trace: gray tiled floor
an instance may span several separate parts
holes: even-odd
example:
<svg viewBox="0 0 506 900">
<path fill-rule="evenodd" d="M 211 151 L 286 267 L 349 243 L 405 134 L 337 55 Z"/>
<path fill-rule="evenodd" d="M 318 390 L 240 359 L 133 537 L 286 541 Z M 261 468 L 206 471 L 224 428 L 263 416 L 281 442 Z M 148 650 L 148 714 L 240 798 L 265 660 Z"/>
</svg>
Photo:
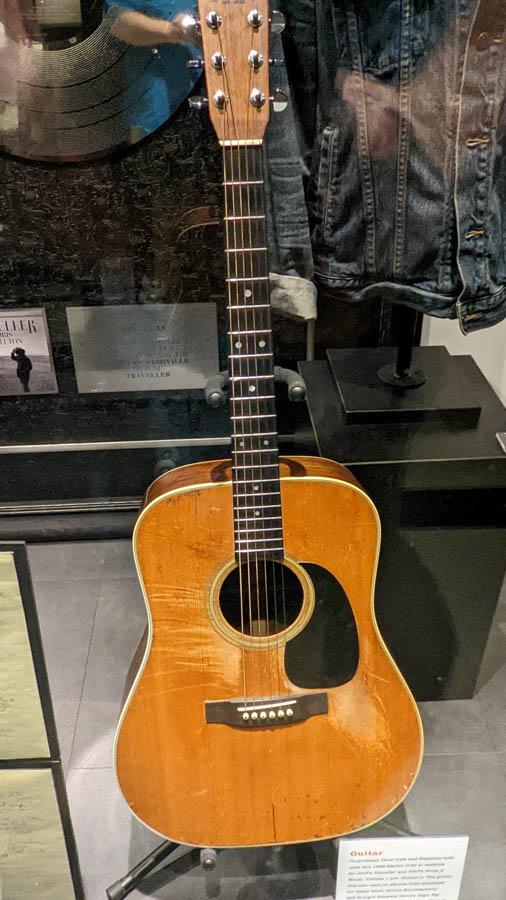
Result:
<svg viewBox="0 0 506 900">
<path fill-rule="evenodd" d="M 73 820 L 87 900 L 105 900 L 105 889 L 159 843 L 161 839 L 142 826 L 130 813 L 115 783 L 112 766 L 112 747 L 127 669 L 145 623 L 144 603 L 137 581 L 129 541 L 36 545 L 28 549 Z M 420 704 L 426 739 L 424 762 L 419 778 L 404 804 L 384 822 L 361 834 L 395 834 L 395 828 L 421 834 L 469 834 L 471 839 L 460 900 L 506 900 L 506 597 L 502 595 L 483 667 L 482 688 L 472 700 Z M 299 900 L 333 895 L 335 880 L 335 846 L 329 841 L 270 852 L 265 850 L 229 851 L 220 854 L 216 872 L 207 878 L 199 864 L 198 851 L 176 862 L 169 873 L 153 876 L 130 895 L 135 900 L 148 897 L 163 900 L 201 900 L 213 895 L 226 900 Z"/>
</svg>

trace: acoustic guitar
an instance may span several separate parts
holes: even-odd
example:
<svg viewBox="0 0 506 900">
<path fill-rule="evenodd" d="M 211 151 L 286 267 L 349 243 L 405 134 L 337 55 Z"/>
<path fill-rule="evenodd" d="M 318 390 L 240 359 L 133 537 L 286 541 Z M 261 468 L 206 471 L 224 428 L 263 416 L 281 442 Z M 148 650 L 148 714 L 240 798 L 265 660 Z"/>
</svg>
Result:
<svg viewBox="0 0 506 900">
<path fill-rule="evenodd" d="M 379 550 L 380 522 L 372 502 L 346 467 L 325 459 L 305 457 L 278 458 L 263 185 L 262 142 L 268 119 L 269 12 L 265 0 L 252 5 L 228 0 L 201 0 L 199 8 L 211 119 L 223 152 L 232 459 L 186 465 L 162 476 L 151 485 L 136 524 L 133 543 L 149 624 L 143 658 L 122 712 L 115 743 L 115 766 L 120 788 L 132 812 L 152 830 L 178 843 L 220 847 L 281 844 L 333 837 L 361 829 L 386 816 L 406 796 L 420 768 L 423 736 L 416 704 L 379 634 L 374 612 L 374 586 Z"/>
</svg>

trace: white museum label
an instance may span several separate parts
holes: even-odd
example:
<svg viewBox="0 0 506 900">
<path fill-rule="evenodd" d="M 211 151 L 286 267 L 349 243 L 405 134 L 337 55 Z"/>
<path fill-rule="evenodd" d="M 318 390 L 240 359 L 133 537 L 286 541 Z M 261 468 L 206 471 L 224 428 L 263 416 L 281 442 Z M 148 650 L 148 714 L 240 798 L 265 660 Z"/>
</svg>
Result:
<svg viewBox="0 0 506 900">
<path fill-rule="evenodd" d="M 458 900 L 468 842 L 468 836 L 416 837 L 353 839 L 340 841 L 337 879 L 336 900 Z"/>
<path fill-rule="evenodd" d="M 210 377 L 219 371 L 216 303 L 203 303 L 114 305 L 99 307 L 66 307 L 78 389 L 79 393 L 172 390 L 203 388 Z"/>
</svg>

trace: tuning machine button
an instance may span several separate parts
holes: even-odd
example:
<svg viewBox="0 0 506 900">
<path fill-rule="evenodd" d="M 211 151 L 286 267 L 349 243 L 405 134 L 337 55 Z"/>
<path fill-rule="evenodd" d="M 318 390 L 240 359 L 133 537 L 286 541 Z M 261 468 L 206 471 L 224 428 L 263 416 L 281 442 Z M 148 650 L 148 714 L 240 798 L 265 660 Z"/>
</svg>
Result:
<svg viewBox="0 0 506 900">
<path fill-rule="evenodd" d="M 271 34 L 279 34 L 283 32 L 285 28 L 286 24 L 285 16 L 281 12 L 276 10 L 272 10 L 269 21 Z"/>
<path fill-rule="evenodd" d="M 226 99 L 227 99 L 225 94 L 222 90 L 218 90 L 213 97 L 213 103 L 215 107 L 221 110 L 225 107 L 226 103 Z"/>
<path fill-rule="evenodd" d="M 257 50 L 251 50 L 248 56 L 248 62 L 252 69 L 256 71 L 260 69 L 264 62 L 264 56 Z"/>
<path fill-rule="evenodd" d="M 256 108 L 260 108 L 264 106 L 266 102 L 266 94 L 257 88 L 252 90 L 250 97 L 250 101 L 252 105 Z"/>
<path fill-rule="evenodd" d="M 256 9 L 252 9 L 249 13 L 247 17 L 248 24 L 254 29 L 258 28 L 262 25 L 263 21 L 263 16 L 261 12 Z"/>
<path fill-rule="evenodd" d="M 274 112 L 281 112 L 285 111 L 288 105 L 289 100 L 288 96 L 286 92 L 280 89 L 275 89 L 273 96 L 269 98 L 272 108 Z"/>
<path fill-rule="evenodd" d="M 189 98 L 188 97 L 188 101 L 190 108 L 199 111 L 203 110 L 204 108 L 208 106 L 208 98 L 204 96 L 197 95 Z"/>
<path fill-rule="evenodd" d="M 212 55 L 211 60 L 211 64 L 216 71 L 222 71 L 226 65 L 226 58 L 221 53 L 217 52 Z"/>
<path fill-rule="evenodd" d="M 209 28 L 215 31 L 221 26 L 222 22 L 222 17 L 215 11 L 210 11 L 206 17 L 206 23 Z"/>
</svg>

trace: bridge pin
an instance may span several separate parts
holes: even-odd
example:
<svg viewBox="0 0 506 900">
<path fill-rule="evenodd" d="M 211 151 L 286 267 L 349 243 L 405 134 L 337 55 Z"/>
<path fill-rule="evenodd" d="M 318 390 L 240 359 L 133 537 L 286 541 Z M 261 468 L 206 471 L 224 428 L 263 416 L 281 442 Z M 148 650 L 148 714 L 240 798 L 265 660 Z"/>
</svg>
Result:
<svg viewBox="0 0 506 900">
<path fill-rule="evenodd" d="M 293 715 L 293 711 L 290 707 L 286 712 L 287 717 L 292 717 Z"/>
<path fill-rule="evenodd" d="M 250 717 L 248 712 L 244 712 L 242 716 L 242 717 L 244 721 L 248 721 Z"/>
<path fill-rule="evenodd" d="M 283 709 L 279 709 L 277 713 L 278 718 L 283 718 L 285 714 Z"/>
<path fill-rule="evenodd" d="M 269 718 L 274 719 L 276 718 L 276 713 L 274 710 L 270 710 L 269 713 Z"/>
<path fill-rule="evenodd" d="M 257 720 L 258 718 L 258 713 L 256 712 L 252 712 L 251 715 L 251 719 L 253 720 Z"/>
<path fill-rule="evenodd" d="M 266 719 L 267 717 L 267 713 L 264 711 L 263 710 L 260 714 L 260 718 L 262 719 Z"/>
</svg>

